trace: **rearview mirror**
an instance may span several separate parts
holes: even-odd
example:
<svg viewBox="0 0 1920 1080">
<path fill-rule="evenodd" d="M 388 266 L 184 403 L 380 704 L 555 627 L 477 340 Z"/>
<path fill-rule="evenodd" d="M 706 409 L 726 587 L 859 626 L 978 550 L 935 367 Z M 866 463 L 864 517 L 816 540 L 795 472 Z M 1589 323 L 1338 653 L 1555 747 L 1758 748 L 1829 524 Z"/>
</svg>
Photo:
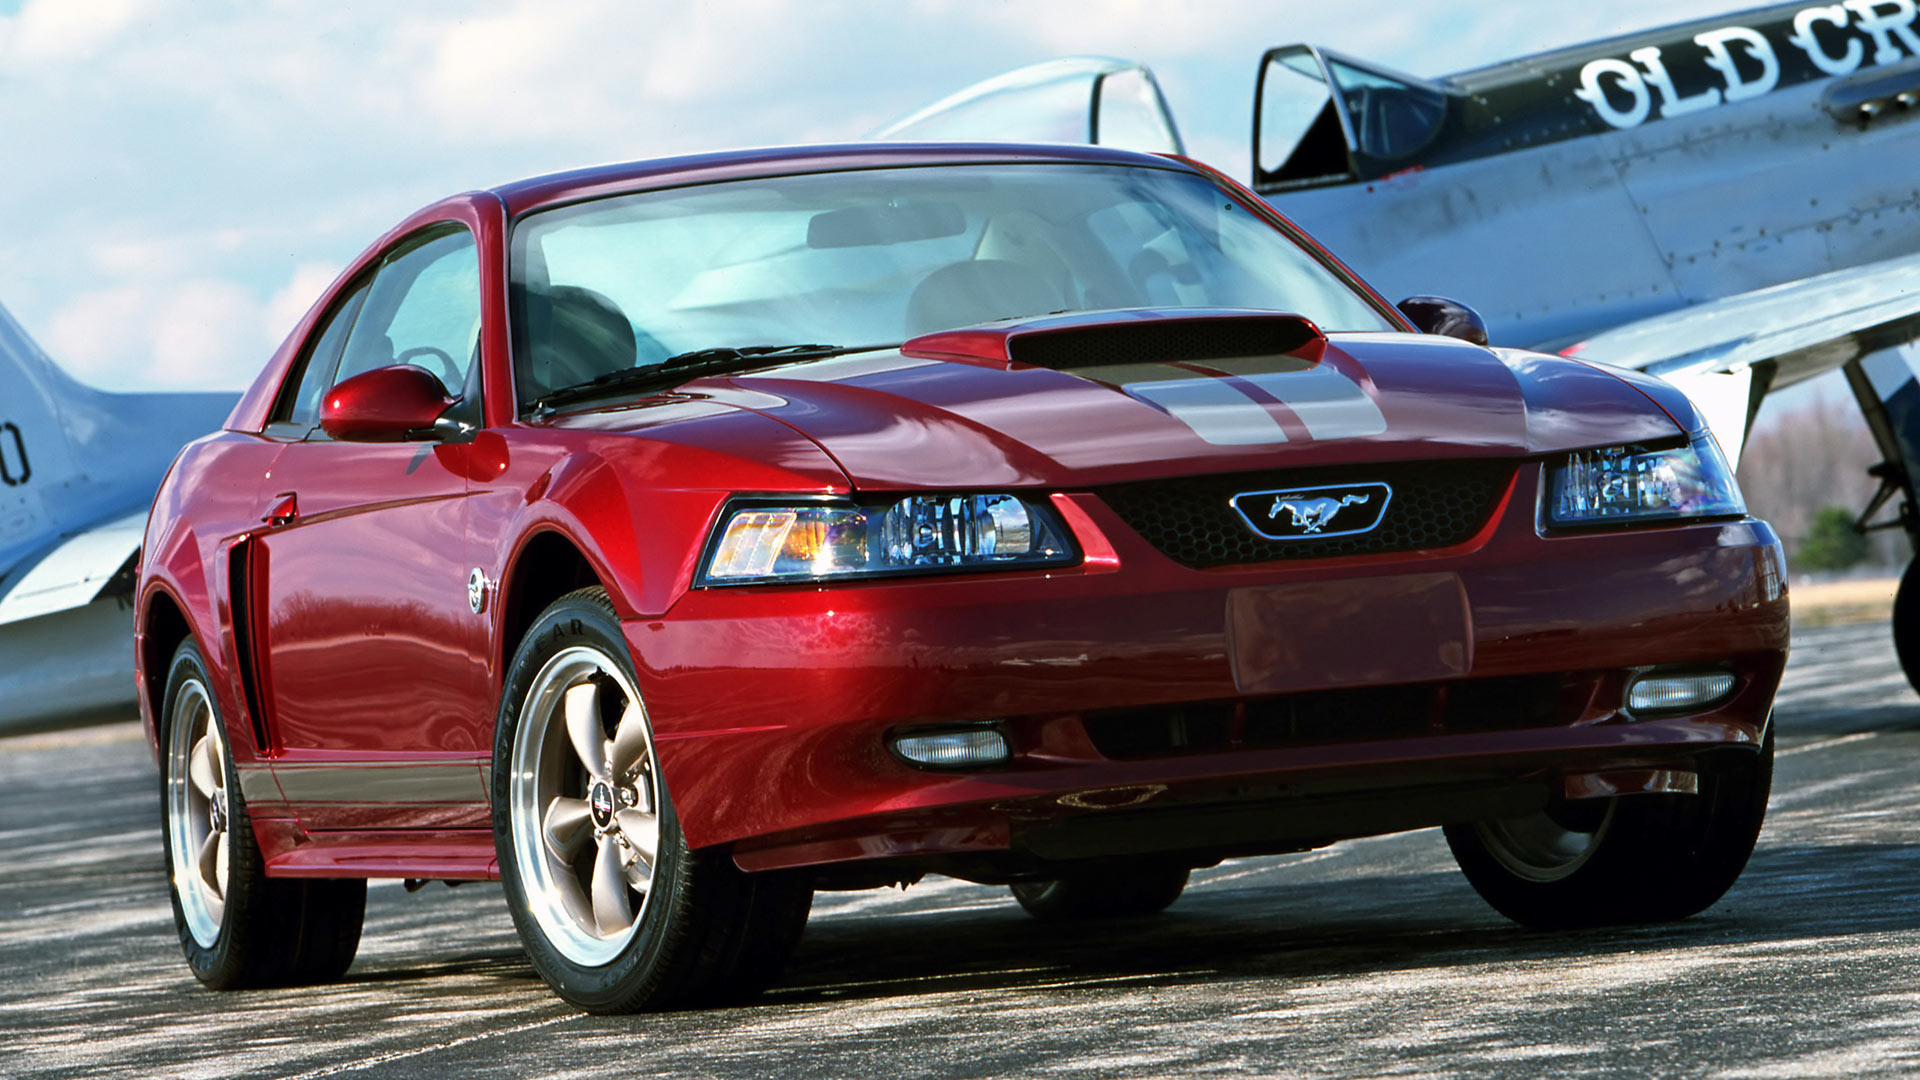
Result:
<svg viewBox="0 0 1920 1080">
<path fill-rule="evenodd" d="M 1471 308 L 1454 300 L 1433 296 L 1415 296 L 1403 300 L 1396 306 L 1414 325 L 1424 333 L 1453 337 L 1487 347 L 1490 343 L 1486 324 L 1480 315 Z"/>
<path fill-rule="evenodd" d="M 373 369 L 334 384 L 323 397 L 320 412 L 320 427 L 332 438 L 345 441 L 404 441 L 410 438 L 430 437 L 436 421 L 453 403 L 438 378 L 424 368 L 410 364 L 397 364 Z"/>
<path fill-rule="evenodd" d="M 958 204 L 946 202 L 914 202 L 897 205 L 861 206 L 817 213 L 809 221 L 807 243 L 809 248 L 822 249 L 889 245 L 959 235 L 967 229 L 965 215 Z"/>
</svg>

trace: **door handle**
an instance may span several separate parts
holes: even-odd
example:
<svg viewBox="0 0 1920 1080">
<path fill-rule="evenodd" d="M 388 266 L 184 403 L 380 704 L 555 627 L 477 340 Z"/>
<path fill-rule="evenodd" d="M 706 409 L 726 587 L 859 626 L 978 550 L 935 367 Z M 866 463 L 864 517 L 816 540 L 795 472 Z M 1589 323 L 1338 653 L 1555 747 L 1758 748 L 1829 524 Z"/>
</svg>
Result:
<svg viewBox="0 0 1920 1080">
<path fill-rule="evenodd" d="M 297 493 L 287 492 L 276 496 L 261 521 L 272 527 L 279 527 L 291 523 L 298 515 Z"/>
</svg>

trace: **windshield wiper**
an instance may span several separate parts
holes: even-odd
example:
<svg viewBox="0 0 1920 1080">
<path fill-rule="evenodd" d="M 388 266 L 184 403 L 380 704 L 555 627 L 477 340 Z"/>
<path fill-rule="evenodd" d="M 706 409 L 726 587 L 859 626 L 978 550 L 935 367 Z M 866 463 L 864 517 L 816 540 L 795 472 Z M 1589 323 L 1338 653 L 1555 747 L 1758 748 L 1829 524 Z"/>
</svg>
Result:
<svg viewBox="0 0 1920 1080">
<path fill-rule="evenodd" d="M 531 411 L 536 416 L 546 415 L 560 405 L 621 392 L 669 388 L 702 376 L 743 370 L 758 366 L 770 359 L 818 359 L 897 346 L 883 345 L 842 346 L 818 344 L 794 344 L 707 348 L 678 354 L 658 363 L 607 372 L 587 381 L 555 389 L 535 400 Z"/>
</svg>

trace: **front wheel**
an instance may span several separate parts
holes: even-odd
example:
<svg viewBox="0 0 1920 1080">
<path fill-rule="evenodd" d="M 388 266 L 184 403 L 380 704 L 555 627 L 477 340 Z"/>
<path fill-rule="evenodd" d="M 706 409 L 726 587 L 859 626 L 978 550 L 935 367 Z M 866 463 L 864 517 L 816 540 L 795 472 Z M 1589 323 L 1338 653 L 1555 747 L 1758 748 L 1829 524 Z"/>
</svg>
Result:
<svg viewBox="0 0 1920 1080">
<path fill-rule="evenodd" d="M 162 709 L 164 842 L 170 873 L 170 890 L 177 932 L 191 970 L 200 981 L 216 989 L 329 982 L 342 976 L 356 953 L 364 917 L 366 881 L 268 879 L 252 829 L 220 713 L 200 652 L 191 640 L 182 644 L 173 657 Z"/>
<path fill-rule="evenodd" d="M 1551 929 L 1658 922 L 1686 918 L 1717 902 L 1738 878 L 1753 851 L 1763 821 L 1771 784 L 1774 740 L 1771 721 L 1759 752 L 1729 752 L 1701 764 L 1697 795 L 1634 795 L 1605 800 L 1559 801 L 1532 815 L 1446 826 L 1445 834 L 1455 859 L 1474 889 L 1499 912 L 1528 927 Z"/>
<path fill-rule="evenodd" d="M 620 627 L 604 591 L 593 587 L 566 595 L 547 609 L 528 632 L 512 663 L 502 698 L 494 751 L 494 827 L 502 878 L 514 920 L 532 965 L 562 998 L 589 1012 L 608 1013 L 731 1000 L 756 992 L 772 981 L 801 936 L 812 898 L 811 882 L 798 874 L 742 874 L 724 852 L 689 851 L 655 753 L 653 733 Z"/>
</svg>

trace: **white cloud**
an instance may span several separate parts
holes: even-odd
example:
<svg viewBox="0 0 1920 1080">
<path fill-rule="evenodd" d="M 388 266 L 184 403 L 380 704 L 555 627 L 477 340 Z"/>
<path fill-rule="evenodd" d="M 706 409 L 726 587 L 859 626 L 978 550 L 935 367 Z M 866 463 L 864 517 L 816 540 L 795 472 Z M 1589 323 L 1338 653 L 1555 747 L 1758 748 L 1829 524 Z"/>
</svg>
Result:
<svg viewBox="0 0 1920 1080">
<path fill-rule="evenodd" d="M 54 312 L 41 344 L 52 359 L 76 376 L 97 385 L 110 386 L 127 374 L 127 361 L 131 353 L 141 346 L 140 336 L 147 304 L 143 289 L 133 286 L 120 287 L 81 293 L 66 299 Z"/>
<path fill-rule="evenodd" d="M 930 0 L 882 5 L 839 0 L 741 0 L 733 3 L 635 4 L 614 0 L 529 0 L 212 4 L 189 0 L 33 0 L 0 22 L 0 217 L 0 297 L 27 325 L 43 327 L 51 352 L 101 383 L 243 385 L 330 275 L 406 212 L 447 193 L 588 163 L 759 144 L 852 138 L 978 79 L 1058 54 L 1100 52 L 1146 61 L 1158 71 L 1193 151 L 1244 176 L 1255 62 L 1266 46 L 1311 39 L 1424 75 L 1721 8 L 1720 0 L 1635 0 L 1542 13 L 1539 5 L 1489 0 L 1423 8 L 1393 0 L 1353 0 L 1341 5 L 1276 5 L 1267 0 Z"/>
<path fill-rule="evenodd" d="M 88 59 L 126 30 L 151 7 L 147 0 L 29 0 L 11 20 L 7 42 L 12 58 L 26 61 L 72 61 Z"/>
<path fill-rule="evenodd" d="M 609 103 L 593 91 L 598 81 L 578 53 L 583 44 L 592 48 L 596 22 L 582 6 L 519 4 L 513 12 L 446 25 L 432 51 L 432 62 L 421 78 L 422 97 L 438 116 L 468 135 L 495 139 L 589 129 L 608 120 Z"/>
<path fill-rule="evenodd" d="M 173 387 L 230 385 L 234 380 L 245 381 L 265 362 L 270 347 L 261 329 L 260 305 L 250 292 L 226 280 L 201 280 L 182 283 L 159 296 L 149 315 L 147 335 L 152 344 L 152 364 L 148 376 L 157 384 Z"/>
<path fill-rule="evenodd" d="M 42 344 L 55 361 L 83 381 L 112 390 L 230 389 L 248 384 L 335 274 L 335 268 L 315 263 L 299 266 L 284 286 L 265 299 L 236 281 L 215 277 L 145 279 L 73 295 L 51 315 Z"/>
<path fill-rule="evenodd" d="M 276 342 L 284 340 L 338 274 L 341 267 L 329 263 L 309 262 L 296 267 L 289 281 L 268 300 L 264 308 L 262 330 L 268 340 Z"/>
</svg>

